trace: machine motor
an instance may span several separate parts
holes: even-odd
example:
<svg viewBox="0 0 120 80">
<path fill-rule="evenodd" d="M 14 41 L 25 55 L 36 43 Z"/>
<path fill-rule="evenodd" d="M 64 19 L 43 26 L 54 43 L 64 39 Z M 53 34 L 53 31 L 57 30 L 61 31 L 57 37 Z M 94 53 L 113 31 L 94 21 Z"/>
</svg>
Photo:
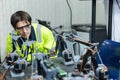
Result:
<svg viewBox="0 0 120 80">
<path fill-rule="evenodd" d="M 19 58 L 18 57 L 17 55 L 11 56 L 12 55 L 6 57 L 6 61 L 7 65 L 12 65 L 14 61 L 15 61 Z"/>
<path fill-rule="evenodd" d="M 108 72 L 108 68 L 103 64 L 99 64 L 97 69 L 96 70 L 96 75 L 98 79 L 99 80 L 108 80 L 109 75 Z"/>
<path fill-rule="evenodd" d="M 14 72 L 15 73 L 21 73 L 24 69 L 25 71 L 25 63 L 23 62 L 19 63 L 14 63 L 13 73 Z"/>
</svg>

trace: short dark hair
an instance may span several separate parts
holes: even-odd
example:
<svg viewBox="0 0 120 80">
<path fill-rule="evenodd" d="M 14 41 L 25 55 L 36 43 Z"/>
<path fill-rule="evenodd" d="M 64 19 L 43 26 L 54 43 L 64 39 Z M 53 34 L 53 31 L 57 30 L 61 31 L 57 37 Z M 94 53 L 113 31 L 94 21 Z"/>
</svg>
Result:
<svg viewBox="0 0 120 80">
<path fill-rule="evenodd" d="M 31 25 L 32 18 L 31 17 L 27 12 L 23 11 L 18 11 L 14 13 L 11 17 L 11 24 L 15 30 L 17 22 L 22 21 L 26 21 L 27 22 L 28 20 Z"/>
</svg>

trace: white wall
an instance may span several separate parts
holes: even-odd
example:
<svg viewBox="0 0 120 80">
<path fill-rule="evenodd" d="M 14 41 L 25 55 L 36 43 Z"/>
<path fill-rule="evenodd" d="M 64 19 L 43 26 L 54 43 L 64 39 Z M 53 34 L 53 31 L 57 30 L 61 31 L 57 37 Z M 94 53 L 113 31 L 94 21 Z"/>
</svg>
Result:
<svg viewBox="0 0 120 80">
<path fill-rule="evenodd" d="M 68 6 L 66 2 L 66 0 L 0 0 L 0 49 L 2 54 L 2 59 L 4 58 L 6 54 L 5 51 L 6 44 L 5 41 L 8 34 L 13 28 L 11 27 L 10 20 L 10 16 L 15 12 L 19 10 L 24 10 L 28 12 L 32 16 L 33 20 L 33 22 L 37 22 L 34 20 L 37 18 L 42 20 L 46 20 L 51 22 L 51 26 L 54 27 L 61 25 L 62 25 L 66 26 L 63 28 L 68 29 L 70 29 L 70 12 Z M 73 16 L 72 19 L 72 24 L 82 24 L 86 23 L 90 24 L 91 22 L 91 2 L 90 0 L 88 1 L 72 0 L 68 0 L 71 6 Z M 104 24 L 104 20 L 101 19 L 101 17 L 97 17 L 99 18 L 97 22 L 97 23 Z M 103 17 L 104 17 L 103 13 L 103 9 L 100 7 L 99 9 L 100 15 L 98 14 L 97 16 L 101 16 L 101 13 Z M 100 12 L 101 10 L 102 12 Z"/>
</svg>

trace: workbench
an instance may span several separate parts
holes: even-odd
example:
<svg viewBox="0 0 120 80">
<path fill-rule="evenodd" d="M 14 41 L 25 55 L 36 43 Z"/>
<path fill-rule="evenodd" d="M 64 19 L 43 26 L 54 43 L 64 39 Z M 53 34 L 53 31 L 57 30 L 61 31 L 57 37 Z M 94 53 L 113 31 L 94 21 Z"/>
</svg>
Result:
<svg viewBox="0 0 120 80">
<path fill-rule="evenodd" d="M 51 59 L 51 60 L 56 66 L 57 68 L 61 68 L 62 69 L 68 73 L 69 72 L 74 71 L 75 66 L 73 65 L 65 66 L 62 61 L 64 59 L 61 57 L 57 57 L 59 58 Z M 6 80 L 28 80 L 26 79 L 30 78 L 32 70 L 31 72 L 31 66 L 29 66 L 25 69 L 24 74 L 25 72 L 25 76 L 21 77 L 11 77 L 10 71 L 8 71 L 5 77 L 6 77 Z M 4 71 L 4 70 L 3 69 L 3 71 Z"/>
</svg>

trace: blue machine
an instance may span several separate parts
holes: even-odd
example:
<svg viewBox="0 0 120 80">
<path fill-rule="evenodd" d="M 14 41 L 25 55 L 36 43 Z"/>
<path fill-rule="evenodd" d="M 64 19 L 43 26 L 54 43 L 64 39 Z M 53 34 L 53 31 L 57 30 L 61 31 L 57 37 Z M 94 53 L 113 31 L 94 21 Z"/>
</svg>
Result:
<svg viewBox="0 0 120 80">
<path fill-rule="evenodd" d="M 105 64 L 108 68 L 109 74 L 109 78 L 117 80 L 119 80 L 120 75 L 119 77 L 120 71 L 120 43 L 118 42 L 113 41 L 109 40 L 105 40 L 102 44 L 102 46 L 100 48 L 100 53 L 99 53 L 102 59 L 104 65 Z M 100 62 L 99 60 L 98 62 Z"/>
</svg>

